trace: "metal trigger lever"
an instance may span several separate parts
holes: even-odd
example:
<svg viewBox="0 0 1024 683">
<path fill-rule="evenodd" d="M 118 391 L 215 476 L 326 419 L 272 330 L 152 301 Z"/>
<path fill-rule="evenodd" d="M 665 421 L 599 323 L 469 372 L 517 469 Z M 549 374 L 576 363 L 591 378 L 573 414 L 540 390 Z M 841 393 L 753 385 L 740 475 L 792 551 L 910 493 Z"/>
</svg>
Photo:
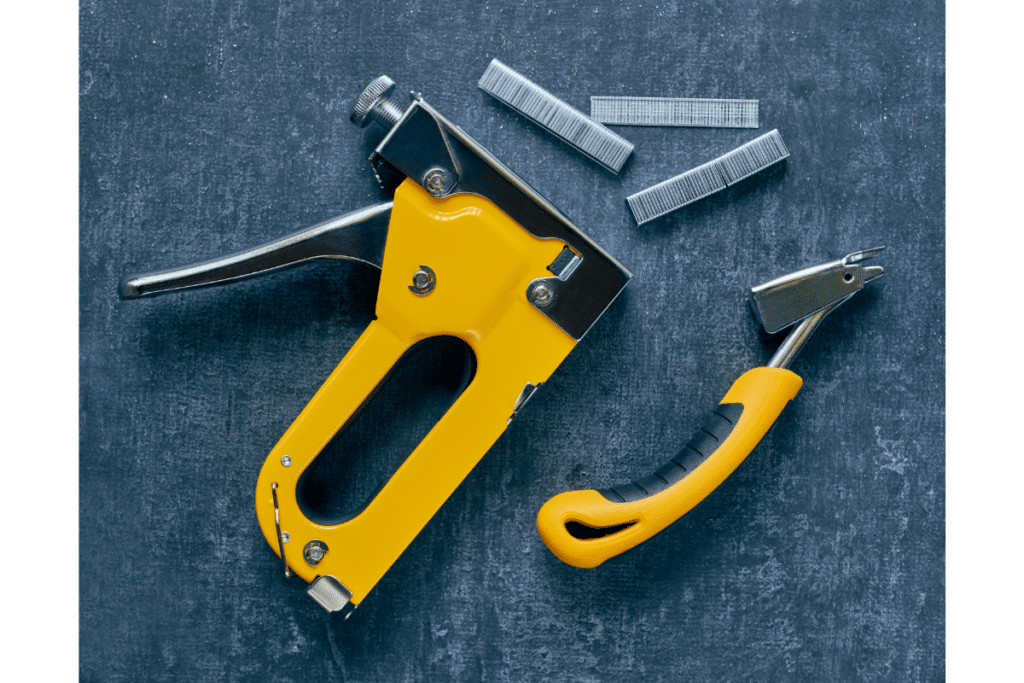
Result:
<svg viewBox="0 0 1024 683">
<path fill-rule="evenodd" d="M 222 284 L 268 273 L 316 259 L 340 259 L 360 262 L 381 270 L 389 219 L 393 203 L 386 202 L 358 210 L 329 220 L 274 241 L 227 256 L 213 259 L 183 267 L 130 276 L 122 284 L 120 291 L 122 298 L 131 299 L 196 288 Z"/>
<path fill-rule="evenodd" d="M 285 537 L 286 532 L 282 532 L 280 521 L 280 512 L 277 492 L 278 486 L 277 482 L 273 482 L 271 487 L 274 506 L 274 512 L 275 524 L 280 553 L 284 568 L 284 573 L 286 578 L 292 578 L 294 575 L 289 568 L 284 549 Z"/>
</svg>

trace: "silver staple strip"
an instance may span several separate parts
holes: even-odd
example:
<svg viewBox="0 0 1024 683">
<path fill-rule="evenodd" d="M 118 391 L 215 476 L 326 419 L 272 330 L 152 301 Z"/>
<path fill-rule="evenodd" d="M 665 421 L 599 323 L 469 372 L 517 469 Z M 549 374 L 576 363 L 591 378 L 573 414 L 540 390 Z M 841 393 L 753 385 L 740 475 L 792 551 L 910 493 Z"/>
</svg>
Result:
<svg viewBox="0 0 1024 683">
<path fill-rule="evenodd" d="M 482 90 L 553 134 L 614 173 L 618 173 L 634 149 L 632 144 L 497 60 L 493 58 L 477 84 Z"/>
<path fill-rule="evenodd" d="M 788 157 L 789 152 L 777 130 L 773 130 L 768 133 L 753 140 L 721 157 L 717 160 L 721 165 L 727 186 L 731 185 Z"/>
<path fill-rule="evenodd" d="M 725 188 L 726 184 L 716 159 L 715 160 L 628 197 L 627 202 L 638 225 L 643 224 Z"/>
<path fill-rule="evenodd" d="M 777 130 L 773 130 L 712 161 L 628 197 L 627 202 L 639 226 L 725 188 L 788 157 L 789 153 Z"/>
<path fill-rule="evenodd" d="M 638 97 L 592 96 L 590 117 L 603 124 L 645 126 L 758 128 L 758 100 Z"/>
</svg>

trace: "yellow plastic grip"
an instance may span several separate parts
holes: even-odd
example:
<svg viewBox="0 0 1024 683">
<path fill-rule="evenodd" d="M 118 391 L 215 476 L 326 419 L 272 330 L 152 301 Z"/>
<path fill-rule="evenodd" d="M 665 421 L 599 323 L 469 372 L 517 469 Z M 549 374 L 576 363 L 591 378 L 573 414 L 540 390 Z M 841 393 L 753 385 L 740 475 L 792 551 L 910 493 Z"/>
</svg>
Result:
<svg viewBox="0 0 1024 683">
<path fill-rule="evenodd" d="M 408 179 L 396 190 L 387 239 L 374 320 L 269 454 L 257 482 L 256 509 L 262 533 L 275 553 L 283 546 L 288 566 L 308 583 L 325 574 L 333 577 L 351 592 L 351 602 L 358 605 L 505 429 L 524 386 L 544 383 L 577 343 L 527 300 L 527 288 L 532 280 L 552 275 L 546 268 L 565 246 L 560 240 L 535 238 L 486 198 L 466 193 L 437 200 Z M 323 525 L 306 518 L 296 499 L 298 479 L 338 432 L 346 427 L 406 351 L 420 341 L 433 336 L 458 337 L 470 347 L 477 361 L 474 379 L 375 496 L 357 515 L 337 524 Z M 436 273 L 436 286 L 424 296 L 411 291 L 412 277 L 424 264 Z M 327 545 L 326 555 L 314 564 L 304 558 L 303 547 L 315 540 Z M 277 520 L 287 542 L 278 542 Z"/>
<path fill-rule="evenodd" d="M 802 384 L 802 379 L 790 370 L 762 367 L 751 370 L 738 378 L 720 404 L 743 404 L 742 414 L 726 439 L 698 466 L 677 482 L 656 494 L 630 502 L 612 502 L 594 490 L 566 492 L 553 497 L 539 510 L 537 524 L 541 539 L 557 557 L 567 564 L 582 568 L 594 567 L 650 538 L 688 512 L 725 480 L 757 445 L 791 399 L 795 397 Z M 574 523 L 595 531 L 597 538 L 577 538 L 566 527 Z M 606 535 L 599 535 L 602 529 L 610 530 Z"/>
</svg>

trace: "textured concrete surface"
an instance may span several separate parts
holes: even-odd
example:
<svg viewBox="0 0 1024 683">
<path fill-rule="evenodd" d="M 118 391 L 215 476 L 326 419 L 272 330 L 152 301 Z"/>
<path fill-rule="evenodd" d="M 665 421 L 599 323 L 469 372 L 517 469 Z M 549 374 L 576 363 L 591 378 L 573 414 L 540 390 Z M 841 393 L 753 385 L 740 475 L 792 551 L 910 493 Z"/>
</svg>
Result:
<svg viewBox="0 0 1024 683">
<path fill-rule="evenodd" d="M 640 680 L 935 681 L 944 678 L 944 88 L 943 5 L 925 2 L 547 2 L 529 6 L 491 2 L 395 3 L 83 0 L 81 10 L 81 677 L 87 681 L 583 681 Z M 354 264 L 320 264 L 225 287 L 142 301 L 120 302 L 114 293 L 123 275 L 226 253 L 381 199 L 365 159 L 381 135 L 347 122 L 355 94 L 381 72 L 418 91 L 511 166 L 635 273 L 634 281 L 353 615 L 344 623 L 327 615 L 284 576 L 256 528 L 252 488 L 266 454 L 372 317 L 376 279 Z M 546 550 L 534 529 L 536 511 L 552 495 L 571 488 L 603 487 L 647 474 L 680 447 L 739 373 L 767 361 L 774 346 L 759 339 L 742 299 L 745 287 L 805 266 L 884 243 L 887 275 L 828 320 L 794 365 L 806 385 L 753 455 L 703 504 L 651 541 L 591 571 L 565 566 Z M 617 129 L 637 146 L 635 156 L 616 178 L 481 93 L 474 84 L 495 56 L 583 110 L 596 94 L 758 98 L 762 130 Z M 638 230 L 623 197 L 710 159 L 776 127 L 792 152 L 781 166 Z"/>
</svg>

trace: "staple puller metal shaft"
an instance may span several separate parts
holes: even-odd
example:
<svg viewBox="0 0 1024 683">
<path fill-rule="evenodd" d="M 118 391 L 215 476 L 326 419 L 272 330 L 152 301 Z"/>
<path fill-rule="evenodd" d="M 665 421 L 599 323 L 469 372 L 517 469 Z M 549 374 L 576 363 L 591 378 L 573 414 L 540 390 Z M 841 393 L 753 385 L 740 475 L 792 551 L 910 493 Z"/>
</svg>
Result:
<svg viewBox="0 0 1024 683">
<path fill-rule="evenodd" d="M 388 131 L 369 159 L 383 190 L 395 189 L 393 200 L 339 217 L 254 249 L 183 268 L 131 277 L 122 284 L 121 295 L 134 298 L 229 282 L 322 258 L 358 261 L 381 270 L 375 318 L 267 457 L 256 485 L 256 513 L 265 540 L 281 558 L 286 575 L 298 575 L 310 584 L 307 592 L 326 609 L 350 614 L 503 432 L 512 418 L 564 359 L 626 285 L 632 275 L 525 182 L 415 93 L 405 109 L 390 99 L 395 84 L 384 75 L 371 83 L 357 100 L 350 119 L 360 127 L 374 120 Z M 424 343 L 439 338 L 451 340 L 464 351 L 465 365 L 458 396 L 395 472 L 366 500 L 354 500 L 343 514 L 327 515 L 303 494 L 317 468 L 310 467 L 329 443 L 358 420 L 395 368 Z"/>
<path fill-rule="evenodd" d="M 843 259 L 796 272 L 751 289 L 748 300 L 755 318 L 768 334 L 792 328 L 767 365 L 746 372 L 734 384 L 698 432 L 677 455 L 651 475 L 610 489 L 565 492 L 552 498 L 539 511 L 537 525 L 542 539 L 554 554 L 569 565 L 584 568 L 593 567 L 645 541 L 681 517 L 719 486 L 757 445 L 802 385 L 802 379 L 787 368 L 825 317 L 885 271 L 879 266 L 863 266 L 862 261 L 878 254 L 883 247 L 848 254 Z"/>
</svg>

